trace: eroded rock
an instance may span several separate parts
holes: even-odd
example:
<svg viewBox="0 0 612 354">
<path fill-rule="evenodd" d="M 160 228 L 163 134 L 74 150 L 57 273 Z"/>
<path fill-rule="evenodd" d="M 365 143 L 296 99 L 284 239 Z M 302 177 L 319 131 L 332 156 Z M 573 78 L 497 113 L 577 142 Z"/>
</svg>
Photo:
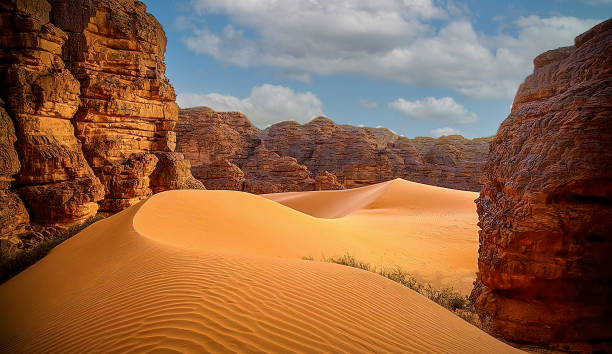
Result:
<svg viewBox="0 0 612 354">
<path fill-rule="evenodd" d="M 406 139 L 384 128 L 367 128 L 336 124 L 327 117 L 319 117 L 303 125 L 289 120 L 275 124 L 262 131 L 253 126 L 243 114 L 238 112 L 217 112 L 205 107 L 181 109 L 177 132 L 178 150 L 184 153 L 192 162 L 192 173 L 210 189 L 231 189 L 252 191 L 287 191 L 354 188 L 398 178 L 458 189 L 480 190 L 478 181 L 488 148 L 489 138 L 467 139 L 460 136 L 448 136 L 437 139 L 429 138 Z"/>
<path fill-rule="evenodd" d="M 612 278 L 610 256 L 612 252 L 612 62 L 612 20 L 608 20 L 575 39 L 575 46 L 546 52 L 534 60 L 534 71 L 519 88 L 510 114 L 500 127 L 492 143 L 483 178 L 484 187 L 477 201 L 480 227 L 479 271 L 475 288 L 472 294 L 479 316 L 492 333 L 513 341 L 564 346 L 580 350 L 609 350 L 612 344 L 611 316 Z"/>
</svg>

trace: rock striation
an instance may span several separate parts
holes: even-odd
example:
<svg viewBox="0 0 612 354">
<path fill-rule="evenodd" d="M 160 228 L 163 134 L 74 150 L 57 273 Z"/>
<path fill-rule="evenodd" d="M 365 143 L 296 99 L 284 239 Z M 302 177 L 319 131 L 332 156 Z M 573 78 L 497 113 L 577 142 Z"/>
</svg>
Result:
<svg viewBox="0 0 612 354">
<path fill-rule="evenodd" d="M 19 246 L 20 240 L 16 236 L 23 233 L 26 227 L 29 223 L 29 215 L 19 195 L 10 188 L 13 181 L 13 176 L 18 173 L 21 167 L 15 146 L 16 138 L 13 122 L 4 109 L 4 103 L 0 98 L 0 235 L 7 235 L 5 238 L 0 238 L 0 250 L 2 254 L 7 253 L 7 249 L 14 249 Z M 9 235 L 14 236 L 9 238 Z"/>
<path fill-rule="evenodd" d="M 578 350 L 610 350 L 612 346 L 612 277 L 610 256 L 612 252 L 612 61 L 612 20 L 608 20 L 576 38 L 574 46 L 546 52 L 534 59 L 534 71 L 519 88 L 510 115 L 501 125 L 491 144 L 489 158 L 484 168 L 483 189 L 477 201 L 480 231 L 479 270 L 472 297 L 481 319 L 492 333 L 513 341 L 540 344 L 553 344 Z"/>
<path fill-rule="evenodd" d="M 118 211 L 145 198 L 155 191 L 179 188 L 205 188 L 190 174 L 189 163 L 175 149 L 174 127 L 178 117 L 174 91 L 164 74 L 165 69 L 163 61 L 166 41 L 163 29 L 141 2 L 131 0 L 8 0 L 0 3 L 0 78 L 4 84 L 0 89 L 0 95 L 5 103 L 2 112 L 1 194 L 14 212 L 21 215 L 2 225 L 2 238 L 18 233 L 22 225 L 32 224 L 46 226 L 68 225 L 84 221 L 99 211 Z M 17 154 L 19 163 L 15 163 L 12 146 Z M 20 212 L 25 204 L 28 213 Z M 3 205 L 2 218 L 7 215 Z"/>
<path fill-rule="evenodd" d="M 423 137 L 412 139 L 401 137 L 386 128 L 367 128 L 336 124 L 327 117 L 318 117 L 303 125 L 292 121 L 279 122 L 262 131 L 252 125 L 246 116 L 238 112 L 216 112 L 205 106 L 180 110 L 177 128 L 177 150 L 183 152 L 192 163 L 192 173 L 209 189 L 232 189 L 260 193 L 350 188 L 368 185 L 397 178 L 402 178 L 423 183 L 459 189 L 478 191 L 480 187 L 478 181 L 488 148 L 489 138 L 468 139 L 455 135 L 436 139 Z"/>
<path fill-rule="evenodd" d="M 50 5 L 45 1 L 13 1 L 4 1 L 0 7 L 0 31 L 2 38 L 0 42 L 0 75 L 4 84 L 0 92 L 6 103 L 6 110 L 14 121 L 16 136 L 16 149 L 21 162 L 21 168 L 15 179 L 15 184 L 28 209 L 32 222 L 53 224 L 78 222 L 95 214 L 99 208 L 97 203 L 103 196 L 103 188 L 84 156 L 80 142 L 75 135 L 72 119 L 80 103 L 80 84 L 66 67 L 61 56 L 68 35 L 49 21 Z"/>
<path fill-rule="evenodd" d="M 162 27 L 153 16 L 147 13 L 145 5 L 139 1 L 129 0 L 52 0 L 52 22 L 67 32 L 67 41 L 63 48 L 63 56 L 70 70 L 81 84 L 80 105 L 74 117 L 77 137 L 82 141 L 84 154 L 105 187 L 105 197 L 100 204 L 103 211 L 118 211 L 151 195 L 150 177 L 156 168 L 165 168 L 169 171 L 158 171 L 155 175 L 168 177 L 179 172 L 188 172 L 182 165 L 182 155 L 176 154 L 171 157 L 163 155 L 174 151 L 176 144 L 174 129 L 178 116 L 178 108 L 175 102 L 175 92 L 165 76 L 164 58 L 166 39 Z M 166 178 L 157 178 L 156 190 L 165 190 L 180 185 Z M 158 164 L 161 155 L 164 163 Z M 176 176 L 187 179 L 191 176 Z"/>
</svg>

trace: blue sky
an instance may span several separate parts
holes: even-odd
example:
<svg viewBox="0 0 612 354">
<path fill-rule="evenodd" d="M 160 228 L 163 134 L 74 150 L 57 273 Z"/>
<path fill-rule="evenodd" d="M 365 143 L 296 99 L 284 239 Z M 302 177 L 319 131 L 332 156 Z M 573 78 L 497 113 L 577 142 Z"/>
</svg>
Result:
<svg viewBox="0 0 612 354">
<path fill-rule="evenodd" d="M 532 70 L 532 58 L 545 50 L 573 44 L 574 37 L 612 15 L 612 0 L 532 0 L 528 1 L 454 0 L 142 0 L 164 28 L 168 39 L 166 56 L 167 74 L 177 93 L 177 101 L 181 107 L 207 105 L 219 111 L 240 110 L 247 114 L 253 123 L 261 128 L 278 121 L 293 120 L 303 123 L 318 115 L 326 115 L 338 123 L 371 126 L 383 126 L 407 137 L 460 133 L 468 137 L 491 136 L 508 114 L 518 85 Z"/>
</svg>

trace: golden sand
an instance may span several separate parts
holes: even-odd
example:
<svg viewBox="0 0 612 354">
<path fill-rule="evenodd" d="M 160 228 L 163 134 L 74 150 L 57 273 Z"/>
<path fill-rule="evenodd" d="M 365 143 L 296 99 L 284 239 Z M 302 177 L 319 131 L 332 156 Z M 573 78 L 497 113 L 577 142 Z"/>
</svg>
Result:
<svg viewBox="0 0 612 354">
<path fill-rule="evenodd" d="M 397 180 L 346 191 L 290 193 L 259 196 L 233 191 L 175 191 L 160 193 L 139 204 L 91 226 L 54 249 L 48 256 L 0 287 L 0 352 L 124 352 L 163 351 L 194 352 L 461 352 L 509 352 L 514 350 L 415 292 L 374 273 L 335 264 L 300 260 L 305 256 L 320 258 L 348 253 L 377 267 L 398 266 L 437 286 L 453 285 L 467 294 L 476 269 L 477 245 L 476 213 L 473 201 L 475 194 Z"/>
</svg>

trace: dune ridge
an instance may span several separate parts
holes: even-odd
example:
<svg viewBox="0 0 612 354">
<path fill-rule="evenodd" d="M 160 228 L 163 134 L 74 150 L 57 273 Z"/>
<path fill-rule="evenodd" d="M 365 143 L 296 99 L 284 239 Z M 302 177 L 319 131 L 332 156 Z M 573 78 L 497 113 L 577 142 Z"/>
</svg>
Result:
<svg viewBox="0 0 612 354">
<path fill-rule="evenodd" d="M 372 213 L 384 215 L 385 191 L 424 188 L 417 184 L 394 181 L 371 189 L 382 193 L 365 205 L 342 218 L 330 219 L 317 218 L 258 196 L 229 191 L 175 191 L 158 194 L 120 213 L 92 225 L 56 248 L 45 258 L 0 287 L 0 306 L 4 319 L 0 324 L 0 352 L 141 352 L 145 351 L 204 352 L 234 351 L 265 352 L 509 352 L 513 349 L 465 322 L 448 311 L 407 288 L 369 272 L 333 264 L 300 260 L 303 253 L 322 247 L 323 238 L 331 247 L 345 248 L 346 235 L 334 240 L 329 236 L 341 230 L 349 218 L 373 218 Z M 313 234 L 305 240 L 307 232 L 284 233 L 297 226 L 328 234 Z M 270 217 L 282 217 L 275 225 L 270 225 Z"/>
</svg>

